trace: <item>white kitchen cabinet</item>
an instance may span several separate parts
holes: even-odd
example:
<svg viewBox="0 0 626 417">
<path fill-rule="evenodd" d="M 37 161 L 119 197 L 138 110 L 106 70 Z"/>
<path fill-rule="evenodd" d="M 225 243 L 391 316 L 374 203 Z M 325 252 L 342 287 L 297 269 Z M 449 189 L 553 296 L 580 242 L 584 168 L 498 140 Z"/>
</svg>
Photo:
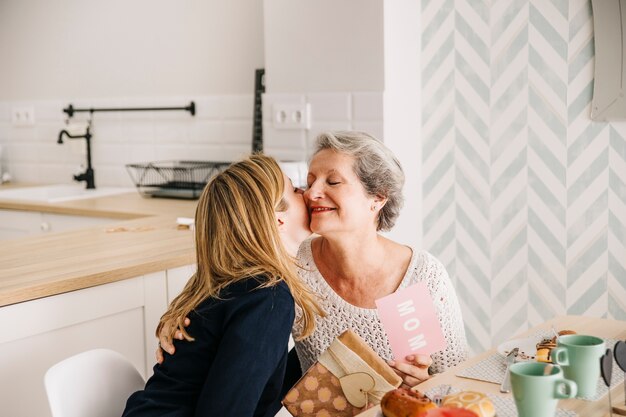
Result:
<svg viewBox="0 0 626 417">
<path fill-rule="evenodd" d="M 16 417 L 49 417 L 50 413 L 43 383 L 44 374 L 51 365 L 77 353 L 96 348 L 108 348 L 119 352 L 130 360 L 145 378 L 151 375 L 155 360 L 154 353 L 158 343 L 154 335 L 157 324 L 168 305 L 168 288 L 179 288 L 185 270 L 194 270 L 191 266 L 162 271 L 116 282 L 7 306 L 0 308 L 0 374 L 4 382 L 0 391 L 1 415 Z M 167 282 L 170 275 L 172 283 Z"/>
<path fill-rule="evenodd" d="M 41 213 L 39 212 L 8 210 L 0 210 L 0 240 L 10 239 L 28 236 L 40 233 L 39 231 L 42 219 Z"/>
<path fill-rule="evenodd" d="M 178 295 L 179 295 L 188 281 L 191 277 L 196 271 L 196 265 L 190 265 L 171 269 L 167 271 L 167 300 L 168 304 Z"/>
<path fill-rule="evenodd" d="M 115 222 L 119 222 L 121 220 L 110 218 L 59 214 L 42 212 L 42 222 L 39 229 L 43 232 L 58 232 L 79 229 L 89 227 L 105 225 Z"/>
<path fill-rule="evenodd" d="M 58 214 L 43 212 L 0 209 L 0 240 L 12 239 L 21 237 L 30 236 L 46 233 L 65 231 L 106 224 L 120 220 L 108 218 Z"/>
</svg>

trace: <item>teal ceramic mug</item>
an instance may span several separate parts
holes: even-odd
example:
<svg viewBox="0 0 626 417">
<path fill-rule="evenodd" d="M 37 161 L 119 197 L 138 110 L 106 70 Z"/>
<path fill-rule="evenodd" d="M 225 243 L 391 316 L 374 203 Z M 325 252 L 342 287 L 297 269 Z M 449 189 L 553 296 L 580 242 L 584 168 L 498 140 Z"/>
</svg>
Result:
<svg viewBox="0 0 626 417">
<path fill-rule="evenodd" d="M 558 400 L 562 398 L 571 398 L 576 395 L 577 389 L 575 382 L 564 379 L 563 372 L 559 367 L 537 362 L 522 362 L 511 365 L 510 370 L 510 377 L 512 390 L 515 403 L 519 417 L 553 417 L 555 414 Z M 544 375 L 546 366 L 551 366 L 551 369 L 547 375 Z"/>
<path fill-rule="evenodd" d="M 596 393 L 600 371 L 600 359 L 605 352 L 605 342 L 601 339 L 594 336 L 580 335 L 564 335 L 557 338 L 557 347 L 551 351 L 551 356 L 553 363 L 560 365 L 563 369 L 565 378 L 575 381 L 578 387 L 578 397 L 593 398 Z"/>
</svg>

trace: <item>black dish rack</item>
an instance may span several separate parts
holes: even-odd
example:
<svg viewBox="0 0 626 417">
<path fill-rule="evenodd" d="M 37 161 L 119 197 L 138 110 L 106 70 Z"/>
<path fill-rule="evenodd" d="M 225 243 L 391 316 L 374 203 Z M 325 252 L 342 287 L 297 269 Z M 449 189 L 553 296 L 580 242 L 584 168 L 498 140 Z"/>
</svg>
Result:
<svg viewBox="0 0 626 417">
<path fill-rule="evenodd" d="M 209 179 L 230 165 L 230 162 L 199 161 L 160 161 L 158 162 L 127 164 L 126 168 L 141 195 L 147 197 L 158 197 L 188 199 L 198 199 Z"/>
</svg>

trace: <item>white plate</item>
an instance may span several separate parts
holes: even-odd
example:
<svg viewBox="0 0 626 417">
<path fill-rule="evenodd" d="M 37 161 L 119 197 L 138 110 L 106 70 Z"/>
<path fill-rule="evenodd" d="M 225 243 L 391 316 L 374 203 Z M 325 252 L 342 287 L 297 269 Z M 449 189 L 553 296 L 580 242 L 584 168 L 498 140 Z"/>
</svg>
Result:
<svg viewBox="0 0 626 417">
<path fill-rule="evenodd" d="M 527 338 L 523 339 L 516 339 L 510 340 L 501 344 L 497 347 L 497 351 L 500 355 L 504 356 L 508 355 L 509 352 L 516 347 L 518 347 L 519 351 L 517 355 L 517 360 L 534 360 L 536 355 L 536 345 L 539 341 L 534 338 Z"/>
</svg>

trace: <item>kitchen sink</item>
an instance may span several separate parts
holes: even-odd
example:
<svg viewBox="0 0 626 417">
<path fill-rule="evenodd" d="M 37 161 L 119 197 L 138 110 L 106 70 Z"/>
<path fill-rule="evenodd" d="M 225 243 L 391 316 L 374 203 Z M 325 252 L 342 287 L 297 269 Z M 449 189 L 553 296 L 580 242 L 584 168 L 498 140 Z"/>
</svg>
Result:
<svg viewBox="0 0 626 417">
<path fill-rule="evenodd" d="M 56 184 L 51 185 L 32 187 L 15 188 L 4 190 L 0 190 L 0 200 L 22 200 L 44 202 L 52 203 L 108 196 L 126 193 L 135 192 L 135 188 L 111 187 L 99 187 L 95 189 L 85 189 L 85 185 L 73 184 Z"/>
</svg>

